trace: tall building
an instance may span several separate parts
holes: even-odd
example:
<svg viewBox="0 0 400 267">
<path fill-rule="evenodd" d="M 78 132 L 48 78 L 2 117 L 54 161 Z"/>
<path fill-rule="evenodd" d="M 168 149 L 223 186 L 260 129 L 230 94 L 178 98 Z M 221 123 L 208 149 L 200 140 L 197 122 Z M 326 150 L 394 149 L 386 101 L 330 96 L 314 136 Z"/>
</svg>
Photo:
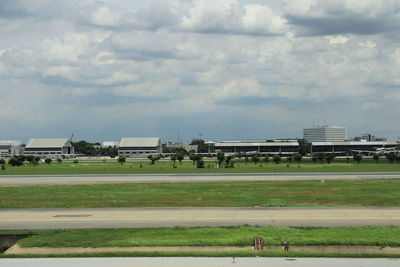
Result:
<svg viewBox="0 0 400 267">
<path fill-rule="evenodd" d="M 306 141 L 310 143 L 313 142 L 342 142 L 346 140 L 347 140 L 347 131 L 346 127 L 332 126 L 318 126 L 320 127 L 311 128 L 307 128 L 303 130 L 303 136 Z"/>
</svg>

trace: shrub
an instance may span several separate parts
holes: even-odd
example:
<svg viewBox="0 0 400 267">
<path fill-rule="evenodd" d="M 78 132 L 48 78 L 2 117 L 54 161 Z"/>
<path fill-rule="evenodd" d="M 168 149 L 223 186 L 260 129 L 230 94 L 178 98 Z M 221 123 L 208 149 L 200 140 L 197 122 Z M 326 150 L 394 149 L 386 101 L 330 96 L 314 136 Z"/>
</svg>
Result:
<svg viewBox="0 0 400 267">
<path fill-rule="evenodd" d="M 197 160 L 196 163 L 197 168 L 204 168 L 205 167 L 204 162 L 204 160 L 200 158 L 200 159 Z"/>
<path fill-rule="evenodd" d="M 20 161 L 18 158 L 14 157 L 12 158 L 10 158 L 8 162 L 8 164 L 10 164 L 12 166 L 19 166 L 23 165 L 23 161 Z"/>
<path fill-rule="evenodd" d="M 76 158 L 73 162 L 74 164 L 78 164 L 79 162 Z"/>
<path fill-rule="evenodd" d="M 50 165 L 52 163 L 52 159 L 48 158 L 46 158 L 45 161 L 46 164 Z"/>
<path fill-rule="evenodd" d="M 0 159 L 0 164 L 5 164 L 6 163 L 4 159 Z"/>
</svg>

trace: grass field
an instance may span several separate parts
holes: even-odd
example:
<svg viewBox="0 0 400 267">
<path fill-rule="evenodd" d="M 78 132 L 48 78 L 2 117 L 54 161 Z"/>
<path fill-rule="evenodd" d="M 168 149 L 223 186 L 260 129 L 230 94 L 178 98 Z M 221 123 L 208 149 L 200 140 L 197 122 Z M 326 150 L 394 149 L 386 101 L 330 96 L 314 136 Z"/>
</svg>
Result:
<svg viewBox="0 0 400 267">
<path fill-rule="evenodd" d="M 391 226 L 387 227 L 381 226 L 348 227 L 326 228 L 267 227 L 241 226 L 239 227 L 206 227 L 184 228 L 165 228 L 131 229 L 85 230 L 49 230 L 17 231 L 12 233 L 32 233 L 33 235 L 18 242 L 21 247 L 121 247 L 144 246 L 251 246 L 254 237 L 259 236 L 265 240 L 265 244 L 278 246 L 285 240 L 289 241 L 291 245 L 301 246 L 316 245 L 383 246 L 400 247 L 400 227 Z M 0 231 L 0 233 L 9 233 L 12 231 Z"/>
<path fill-rule="evenodd" d="M 352 258 L 400 258 L 400 254 L 357 254 L 351 253 L 347 254 L 329 253 L 304 252 L 302 251 L 292 251 L 286 252 L 282 250 L 264 250 L 262 251 L 241 251 L 229 252 L 231 251 L 189 252 L 184 251 L 178 252 L 162 252 L 158 251 L 150 252 L 114 252 L 92 253 L 83 253 L 61 254 L 49 254 L 45 255 L 27 254 L 26 255 L 0 254 L 0 258 L 62 258 L 95 257 L 237 257 L 235 258 L 244 257 L 283 257 L 287 258 L 300 257 L 313 257 Z"/>
<path fill-rule="evenodd" d="M 117 207 L 249 207 L 255 205 L 270 207 L 303 206 L 400 206 L 400 180 L 394 179 L 386 180 L 328 180 L 323 184 L 318 181 L 273 181 L 251 182 L 224 182 L 202 183 L 148 183 L 77 185 L 36 186 L 18 187 L 0 187 L 0 208 L 94 208 Z"/>
<path fill-rule="evenodd" d="M 293 163 L 289 164 L 284 160 L 279 164 L 275 164 L 271 162 L 255 164 L 251 162 L 247 163 L 242 160 L 236 162 L 234 168 L 216 168 L 217 165 L 215 161 L 205 161 L 206 168 L 200 169 L 187 160 L 181 164 L 177 163 L 174 169 L 172 161 L 164 161 L 158 162 L 154 165 L 150 165 L 148 161 L 132 161 L 128 162 L 123 165 L 117 163 L 115 159 L 104 162 L 100 161 L 81 161 L 77 164 L 70 161 L 65 161 L 61 163 L 53 163 L 49 165 L 42 163 L 37 166 L 30 164 L 25 164 L 19 167 L 13 167 L 9 165 L 5 165 L 5 170 L 0 170 L 0 175 L 27 175 L 34 174 L 38 175 L 63 174 L 146 174 L 169 173 L 273 173 L 310 172 L 400 172 L 400 164 L 396 163 L 389 163 L 382 158 L 378 163 L 370 159 L 365 159 L 359 164 L 355 163 L 351 160 L 348 164 L 345 159 L 337 159 L 330 164 L 315 164 L 307 160 L 300 164 Z"/>
</svg>

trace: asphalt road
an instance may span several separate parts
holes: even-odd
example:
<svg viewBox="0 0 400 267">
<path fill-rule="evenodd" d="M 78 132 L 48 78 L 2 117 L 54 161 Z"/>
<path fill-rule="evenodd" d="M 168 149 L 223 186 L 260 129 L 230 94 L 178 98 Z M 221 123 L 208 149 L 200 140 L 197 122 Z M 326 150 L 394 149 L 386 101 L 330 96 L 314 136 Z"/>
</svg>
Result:
<svg viewBox="0 0 400 267">
<path fill-rule="evenodd" d="M 225 267 L 229 266 L 242 267 L 256 267 L 260 266 L 267 267 L 336 267 L 340 266 L 353 267 L 374 267 L 378 266 L 391 267 L 396 267 L 400 266 L 400 259 L 370 258 L 366 259 L 360 258 L 237 258 L 233 259 L 228 257 L 222 258 L 167 258 L 163 257 L 161 258 L 50 258 L 28 259 L 0 259 L 0 266 L 5 267 L 51 267 L 55 266 L 60 267 L 128 267 L 132 266 L 139 267 Z"/>
<path fill-rule="evenodd" d="M 290 173 L 268 174 L 146 174 L 124 175 L 36 175 L 0 175 L 0 186 L 27 185 L 56 184 L 84 184 L 107 183 L 151 183 L 174 182 L 198 182 L 235 181 L 265 181 L 284 180 L 288 181 L 305 180 L 332 180 L 355 179 L 400 179 L 400 172 L 390 172 L 372 173 L 365 172 L 361 173 Z"/>
<path fill-rule="evenodd" d="M 65 229 L 102 228 L 131 228 L 189 226 L 218 226 L 241 225 L 245 224 L 254 225 L 306 226 L 327 226 L 384 225 L 400 225 L 400 208 L 356 208 L 128 208 L 106 209 L 0 209 L 0 229 Z"/>
</svg>

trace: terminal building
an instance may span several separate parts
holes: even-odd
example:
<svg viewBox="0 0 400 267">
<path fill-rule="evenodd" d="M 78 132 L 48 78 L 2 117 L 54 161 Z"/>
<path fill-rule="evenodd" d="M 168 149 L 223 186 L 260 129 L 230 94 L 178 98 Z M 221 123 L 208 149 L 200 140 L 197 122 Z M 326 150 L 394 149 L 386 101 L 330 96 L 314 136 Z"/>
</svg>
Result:
<svg viewBox="0 0 400 267">
<path fill-rule="evenodd" d="M 370 155 L 385 152 L 385 149 L 395 149 L 399 144 L 395 142 L 386 141 L 372 142 L 360 141 L 355 142 L 311 142 L 311 154 L 313 155 L 318 154 L 333 153 L 337 155 L 341 155 L 345 156 L 348 155 L 359 154 Z"/>
<path fill-rule="evenodd" d="M 152 154 L 161 154 L 162 150 L 160 138 L 122 138 L 119 145 L 118 151 L 118 155 L 128 157 L 146 157 Z"/>
<path fill-rule="evenodd" d="M 305 140 L 309 143 L 314 142 L 342 142 L 346 140 L 348 140 L 347 135 L 347 130 L 345 127 L 333 126 L 318 126 L 320 127 L 311 128 L 307 128 L 303 130 L 303 136 Z"/>
<path fill-rule="evenodd" d="M 216 152 L 220 152 L 236 154 L 243 155 L 251 155 L 257 153 L 261 155 L 272 155 L 276 154 L 289 155 L 293 154 L 298 153 L 299 149 L 299 144 L 297 140 L 293 140 L 283 141 L 284 140 L 268 141 L 262 140 L 260 141 L 222 141 L 215 144 L 215 148 Z"/>
<path fill-rule="evenodd" d="M 71 141 L 67 138 L 56 138 L 52 139 L 31 139 L 27 144 L 24 151 L 24 155 L 30 155 L 37 156 L 43 158 L 59 158 L 64 156 L 67 157 L 74 155 L 74 148 L 71 143 Z"/>
<path fill-rule="evenodd" d="M 10 140 L 0 140 L 0 158 L 11 157 L 20 155 L 22 152 L 21 142 L 20 141 Z"/>
</svg>

